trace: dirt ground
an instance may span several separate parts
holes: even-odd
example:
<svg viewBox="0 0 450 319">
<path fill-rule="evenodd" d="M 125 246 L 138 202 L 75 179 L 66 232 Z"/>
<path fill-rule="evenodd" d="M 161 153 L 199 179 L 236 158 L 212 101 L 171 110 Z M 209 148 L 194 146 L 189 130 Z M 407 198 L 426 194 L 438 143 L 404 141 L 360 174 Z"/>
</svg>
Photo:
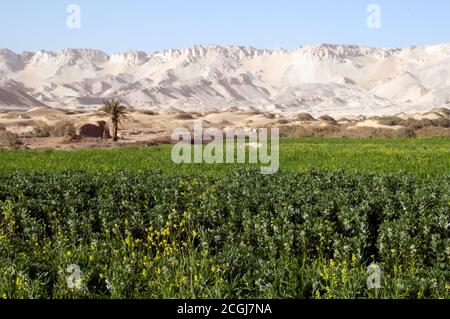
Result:
<svg viewBox="0 0 450 319">
<path fill-rule="evenodd" d="M 62 136 L 56 137 L 52 135 L 43 137 L 36 133 L 36 128 L 43 127 L 49 128 L 57 126 L 61 123 L 68 123 L 77 133 L 84 124 L 97 125 L 98 121 L 107 121 L 108 119 L 93 112 L 87 113 L 78 111 L 57 109 L 44 107 L 37 107 L 24 112 L 18 112 L 0 113 L 0 131 L 11 133 L 18 138 L 21 148 L 30 149 L 62 149 L 66 150 L 97 147 L 146 146 L 171 143 L 171 134 L 175 128 L 185 128 L 192 131 L 196 120 L 202 120 L 203 129 L 213 127 L 223 130 L 227 128 L 263 128 L 278 127 L 283 131 L 294 134 L 302 134 L 306 136 L 312 132 L 326 132 L 323 134 L 335 134 L 338 130 L 343 137 L 345 132 L 355 132 L 365 130 L 395 132 L 406 128 L 400 125 L 385 125 L 373 118 L 339 119 L 314 119 L 308 122 L 301 118 L 285 118 L 280 114 L 251 112 L 189 113 L 166 113 L 160 114 L 136 110 L 130 110 L 128 119 L 121 124 L 118 143 L 114 143 L 110 140 L 95 136 Z M 448 113 L 437 111 L 421 115 L 415 114 L 410 117 L 416 120 L 427 119 L 449 119 Z"/>
</svg>

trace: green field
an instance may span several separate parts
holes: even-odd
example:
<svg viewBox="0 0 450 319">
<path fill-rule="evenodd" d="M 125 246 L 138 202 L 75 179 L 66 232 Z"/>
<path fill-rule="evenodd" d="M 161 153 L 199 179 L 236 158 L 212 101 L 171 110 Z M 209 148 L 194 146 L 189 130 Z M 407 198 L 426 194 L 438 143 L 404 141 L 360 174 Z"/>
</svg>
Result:
<svg viewBox="0 0 450 319">
<path fill-rule="evenodd" d="M 364 140 L 286 139 L 281 142 L 280 174 L 262 175 L 255 165 L 174 165 L 170 159 L 171 146 L 148 148 L 92 149 L 72 152 L 52 151 L 0 151 L 0 297 L 5 298 L 418 298 L 450 298 L 450 139 Z"/>
<path fill-rule="evenodd" d="M 436 176 L 450 171 L 450 138 L 437 138 L 433 139 L 391 139 L 377 140 L 363 139 L 357 140 L 335 139 L 283 139 L 280 143 L 280 171 L 291 172 L 305 171 L 311 168 L 320 169 L 341 169 L 351 172 L 370 172 L 389 173 L 402 171 L 417 176 Z M 6 172 L 17 171 L 42 172 L 55 172 L 70 169 L 90 172 L 129 171 L 143 171 L 156 170 L 168 174 L 191 173 L 208 174 L 214 176 L 222 176 L 231 170 L 253 167 L 250 165 L 219 164 L 215 165 L 187 164 L 178 165 L 171 162 L 171 149 L 170 145 L 149 148 L 86 149 L 72 152 L 52 150 L 44 151 L 0 151 L 0 171 Z"/>
</svg>

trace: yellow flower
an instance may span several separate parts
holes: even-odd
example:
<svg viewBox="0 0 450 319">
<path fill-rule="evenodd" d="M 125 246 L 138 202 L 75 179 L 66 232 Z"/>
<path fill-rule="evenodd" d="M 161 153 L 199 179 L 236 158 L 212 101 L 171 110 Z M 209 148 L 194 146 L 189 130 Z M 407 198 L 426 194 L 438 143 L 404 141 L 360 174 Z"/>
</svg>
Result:
<svg viewBox="0 0 450 319">
<path fill-rule="evenodd" d="M 5 293 L 2 294 L 2 299 L 7 299 L 7 294 Z"/>
<path fill-rule="evenodd" d="M 192 236 L 194 239 L 197 235 L 197 233 L 194 229 L 192 232 Z"/>
<path fill-rule="evenodd" d="M 341 277 L 342 275 L 341 279 L 343 284 L 345 284 L 346 283 L 348 278 L 347 268 L 345 265 L 342 269 L 342 273 Z"/>
<path fill-rule="evenodd" d="M 89 262 L 93 262 L 94 260 L 94 256 L 90 255 L 92 256 L 89 256 Z"/>
<path fill-rule="evenodd" d="M 125 240 L 125 242 L 127 246 L 131 246 L 131 244 L 132 240 L 130 236 L 127 236 Z"/>
<path fill-rule="evenodd" d="M 167 227 L 167 229 L 165 229 L 162 231 L 162 235 L 165 236 L 169 236 L 170 235 L 170 231 Z"/>
<path fill-rule="evenodd" d="M 315 298 L 320 299 L 321 297 L 320 292 L 321 291 L 317 290 L 315 292 Z"/>
<path fill-rule="evenodd" d="M 19 290 L 23 290 L 27 288 L 27 283 L 26 281 L 21 278 L 23 277 L 18 276 L 15 281 L 16 285 L 17 286 Z"/>
<path fill-rule="evenodd" d="M 66 252 L 66 256 L 69 257 L 71 257 L 72 254 L 70 250 Z"/>
<path fill-rule="evenodd" d="M 357 262 L 357 258 L 355 254 L 352 254 L 352 265 L 355 266 Z"/>
</svg>

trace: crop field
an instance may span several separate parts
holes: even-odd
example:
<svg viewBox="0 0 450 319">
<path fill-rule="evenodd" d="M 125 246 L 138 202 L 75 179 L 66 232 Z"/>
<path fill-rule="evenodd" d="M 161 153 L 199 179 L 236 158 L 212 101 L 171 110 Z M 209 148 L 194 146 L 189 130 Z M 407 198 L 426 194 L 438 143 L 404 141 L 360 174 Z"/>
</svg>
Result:
<svg viewBox="0 0 450 319">
<path fill-rule="evenodd" d="M 333 170 L 340 169 L 350 172 L 369 172 L 382 173 L 405 172 L 412 175 L 424 177 L 431 176 L 437 176 L 444 173 L 450 172 L 450 138 L 436 138 L 432 139 L 329 139 L 281 139 L 280 144 L 280 170 L 284 172 L 296 172 L 305 171 L 312 168 Z M 159 171 L 166 174 L 197 174 L 215 176 L 224 176 L 230 172 L 245 168 L 256 168 L 256 165 L 246 164 L 214 164 L 210 165 L 194 164 L 174 164 L 171 160 L 171 144 L 156 147 L 144 148 L 88 149 L 73 152 L 53 150 L 39 151 L 12 151 L 0 150 L 0 172 L 24 171 L 31 172 L 58 172 L 66 170 L 77 170 L 92 172 L 130 171 L 134 172 L 151 171 Z"/>
<path fill-rule="evenodd" d="M 170 146 L 68 152 L 54 151 L 0 151 L 0 297 L 8 298 L 450 298 L 450 139 L 370 140 L 289 140 L 280 143 L 280 173 L 273 175 L 262 175 L 255 165 L 174 165 L 170 159 Z"/>
</svg>

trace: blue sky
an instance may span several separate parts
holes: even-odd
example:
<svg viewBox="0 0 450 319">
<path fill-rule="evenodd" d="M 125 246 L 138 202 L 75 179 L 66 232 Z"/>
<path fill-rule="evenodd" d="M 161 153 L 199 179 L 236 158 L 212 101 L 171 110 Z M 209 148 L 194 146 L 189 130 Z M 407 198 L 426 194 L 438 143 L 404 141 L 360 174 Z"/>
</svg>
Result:
<svg viewBox="0 0 450 319">
<path fill-rule="evenodd" d="M 88 48 L 99 49 L 109 53 L 132 49 L 150 52 L 164 49 L 189 47 L 195 44 L 224 44 L 248 45 L 260 48 L 271 48 L 275 47 L 294 48 L 304 44 L 325 43 L 353 44 L 389 47 L 403 47 L 411 45 L 433 44 L 450 42 L 450 0 L 315 0 L 311 1 L 291 0 L 164 0 L 157 1 L 143 0 L 0 0 L 0 47 L 12 49 L 17 52 L 24 50 L 34 51 L 39 49 L 54 50 L 68 48 Z M 66 25 L 68 4 L 78 4 L 81 9 L 81 29 L 69 29 Z M 371 2 L 381 6 L 381 29 L 368 29 L 366 23 L 369 14 L 366 10 Z"/>
</svg>

